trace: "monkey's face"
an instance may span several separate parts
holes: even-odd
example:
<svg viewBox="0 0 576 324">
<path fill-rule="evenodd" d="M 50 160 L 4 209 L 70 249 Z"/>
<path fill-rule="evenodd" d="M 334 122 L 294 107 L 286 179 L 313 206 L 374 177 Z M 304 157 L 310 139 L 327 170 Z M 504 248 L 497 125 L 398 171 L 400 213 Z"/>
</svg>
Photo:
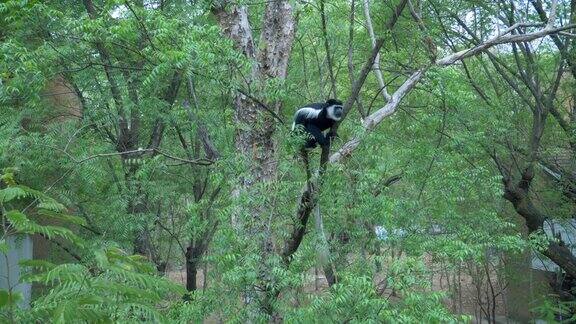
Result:
<svg viewBox="0 0 576 324">
<path fill-rule="evenodd" d="M 336 105 L 332 105 L 327 108 L 328 116 L 331 119 L 335 121 L 337 121 L 341 120 L 343 113 L 343 109 L 342 105 L 338 104 L 334 104 Z"/>
</svg>

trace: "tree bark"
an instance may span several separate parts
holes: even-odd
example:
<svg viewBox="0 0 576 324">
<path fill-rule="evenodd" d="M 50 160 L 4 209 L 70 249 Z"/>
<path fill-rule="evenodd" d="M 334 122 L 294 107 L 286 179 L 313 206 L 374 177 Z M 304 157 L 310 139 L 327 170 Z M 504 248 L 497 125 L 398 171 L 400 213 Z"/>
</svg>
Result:
<svg viewBox="0 0 576 324">
<path fill-rule="evenodd" d="M 524 189 L 519 187 L 514 187 L 509 183 L 505 183 L 505 192 L 504 197 L 512 203 L 517 213 L 525 219 L 526 225 L 530 233 L 543 229 L 544 221 L 549 217 L 543 214 L 534 206 L 528 193 L 528 188 Z M 550 240 L 547 249 L 541 252 L 559 266 L 568 274 L 574 278 L 576 278 L 576 258 L 563 241 L 558 242 Z"/>
<path fill-rule="evenodd" d="M 247 89 L 258 92 L 271 79 L 285 80 L 294 38 L 296 24 L 291 3 L 286 0 L 271 0 L 266 2 L 259 43 L 255 44 L 248 18 L 247 6 L 231 5 L 226 0 L 211 9 L 217 20 L 223 33 L 234 42 L 236 48 L 243 53 L 252 64 L 251 75 L 244 78 Z M 236 129 L 235 144 L 237 152 L 249 165 L 248 175 L 240 181 L 238 190 L 243 190 L 252 195 L 258 194 L 253 190 L 255 184 L 273 180 L 276 175 L 276 144 L 273 138 L 276 128 L 276 121 L 272 115 L 262 110 L 259 103 L 239 91 L 234 97 L 235 121 L 240 126 Z M 261 259 L 266 260 L 273 252 L 271 227 L 268 217 L 264 217 L 261 205 L 249 208 L 255 224 L 248 230 L 251 234 L 264 234 L 260 248 Z M 272 273 L 263 265 L 258 271 L 262 287 L 269 287 L 259 293 L 260 309 L 272 318 L 277 318 L 273 305 L 278 293 L 271 288 Z M 281 102 L 272 102 L 267 104 L 277 116 L 281 109 Z M 245 300 L 250 303 L 252 298 L 248 296 Z"/>
<path fill-rule="evenodd" d="M 328 73 L 330 78 L 330 98 L 337 98 L 336 83 L 336 79 L 334 73 L 332 52 L 330 48 L 328 36 L 326 19 L 325 8 L 325 0 L 320 0 L 320 14 L 321 18 L 322 34 L 324 42 L 324 48 L 326 53 L 326 57 Z"/>
<path fill-rule="evenodd" d="M 380 56 L 379 51 L 375 58 L 373 63 L 372 68 L 376 76 L 383 97 L 386 102 L 392 99 L 387 90 L 380 67 Z M 372 24 L 370 12 L 370 4 L 369 0 L 363 0 L 363 5 L 364 13 L 366 20 L 366 28 L 368 32 L 372 44 L 372 48 L 376 48 L 376 38 Z"/>
<path fill-rule="evenodd" d="M 257 88 L 272 78 L 285 79 L 295 33 L 295 21 L 292 7 L 288 1 L 275 0 L 267 2 L 264 14 L 261 35 L 257 51 L 248 19 L 248 11 L 246 6 L 230 6 L 225 3 L 218 7 L 213 7 L 212 11 L 216 17 L 224 34 L 234 41 L 236 48 L 242 52 L 253 64 L 251 74 L 246 80 L 248 88 Z M 242 187 L 250 187 L 252 184 L 273 179 L 276 172 L 276 144 L 273 139 L 276 121 L 268 114 L 264 113 L 257 102 L 242 93 L 237 93 L 234 100 L 235 116 L 236 123 L 243 126 L 237 129 L 235 139 L 235 146 L 239 154 L 251 162 L 250 169 L 250 178 L 243 181 Z M 278 114 L 281 108 L 280 102 L 274 102 L 266 106 L 273 108 L 274 112 Z"/>
</svg>

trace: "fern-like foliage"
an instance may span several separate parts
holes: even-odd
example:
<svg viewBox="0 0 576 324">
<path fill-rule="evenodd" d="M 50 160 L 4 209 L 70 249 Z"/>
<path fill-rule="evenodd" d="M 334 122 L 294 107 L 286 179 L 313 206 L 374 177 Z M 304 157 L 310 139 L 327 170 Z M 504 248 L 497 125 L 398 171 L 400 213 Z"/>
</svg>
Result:
<svg viewBox="0 0 576 324">
<path fill-rule="evenodd" d="M 78 264 L 66 264 L 56 265 L 45 262 L 29 261 L 24 264 L 40 271 L 22 278 L 28 282 L 35 282 L 51 287 L 50 292 L 34 301 L 32 310 L 23 315 L 24 320 L 34 320 L 44 318 L 50 318 L 55 322 L 68 323 L 80 321 L 97 322 L 111 322 L 144 321 L 161 322 L 165 320 L 158 307 L 166 298 L 172 294 L 176 296 L 184 293 L 183 288 L 163 278 L 156 276 L 154 268 L 143 258 L 139 256 L 129 255 L 116 248 L 108 248 L 94 252 L 94 262 L 88 265 Z"/>
<path fill-rule="evenodd" d="M 85 251 L 86 258 L 79 263 L 54 264 L 43 260 L 31 260 L 23 261 L 19 264 L 29 269 L 28 273 L 20 279 L 22 282 L 37 283 L 48 287 L 47 293 L 35 300 L 30 310 L 20 310 L 15 306 L 21 299 L 21 295 L 9 290 L 0 290 L 0 322 L 52 322 L 56 323 L 97 322 L 121 322 L 142 321 L 161 322 L 165 320 L 158 306 L 170 295 L 179 296 L 185 293 L 182 287 L 156 275 L 156 270 L 143 256 L 126 254 L 123 250 L 113 247 L 105 247 L 89 253 Z M 20 234 L 39 234 L 49 239 L 58 238 L 66 240 L 77 249 L 81 250 L 85 248 L 83 240 L 70 229 L 60 226 L 42 225 L 30 218 L 28 212 L 45 217 L 52 218 L 68 224 L 86 225 L 84 219 L 64 213 L 66 207 L 41 192 L 16 183 L 13 171 L 5 169 L 1 175 L 0 204 L 3 228 L 0 249 L 3 254 L 10 250 L 5 238 L 9 235 Z M 21 210 L 15 209 L 19 206 L 24 206 Z"/>
</svg>

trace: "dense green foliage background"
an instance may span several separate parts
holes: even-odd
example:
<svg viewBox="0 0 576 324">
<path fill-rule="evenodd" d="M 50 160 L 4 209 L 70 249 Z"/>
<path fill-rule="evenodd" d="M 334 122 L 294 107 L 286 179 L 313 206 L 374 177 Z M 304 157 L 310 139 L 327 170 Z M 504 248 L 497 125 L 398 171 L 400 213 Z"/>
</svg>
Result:
<svg viewBox="0 0 576 324">
<path fill-rule="evenodd" d="M 531 1 L 410 1 L 391 30 L 386 25 L 400 1 L 368 1 L 375 34 L 384 39 L 379 63 L 390 94 L 397 90 L 415 70 L 426 67 L 426 76 L 402 101 L 397 112 L 383 121 L 373 132 L 364 133 L 362 120 L 387 104 L 374 73 L 370 73 L 331 147 L 335 152 L 356 135 L 362 141 L 355 153 L 326 169 L 318 199 L 329 247 L 329 264 L 338 276 L 337 284 L 315 288 L 314 270 L 323 272 L 318 252 L 324 244 L 311 216 L 301 245 L 286 263 L 280 254 L 296 223 L 299 198 L 306 183 L 305 169 L 289 127 L 296 107 L 329 98 L 332 86 L 344 102 L 372 49 L 363 6 L 360 1 L 291 1 L 297 26 L 286 77 L 246 83 L 255 63 L 238 50 L 214 17 L 216 1 L 8 1 L 0 4 L 0 164 L 3 169 L 0 196 L 3 237 L 17 233 L 41 234 L 62 260 L 28 261 L 30 273 L 21 280 L 43 284 L 29 311 L 15 307 L 16 293 L 0 291 L 0 315 L 12 322 L 140 321 L 197 322 L 208 319 L 234 322 L 279 320 L 290 322 L 464 322 L 477 315 L 460 311 L 447 300 L 457 299 L 453 291 L 434 288 L 431 278 L 440 268 L 450 274 L 468 271 L 476 279 L 494 271 L 502 282 L 517 280 L 507 261 L 534 251 L 545 251 L 554 239 L 525 225 L 525 215 L 504 195 L 512 190 L 502 179 L 522 180 L 528 167 L 534 172 L 527 200 L 547 217 L 565 222 L 573 218 L 574 116 L 574 81 L 571 72 L 573 34 L 554 34 L 564 45 L 562 54 L 550 36 L 532 41 L 500 45 L 449 66 L 436 65 L 426 44 L 433 44 L 438 59 L 486 41 L 517 21 L 542 23 Z M 254 172 L 253 156 L 241 155 L 237 148 L 238 130 L 270 128 L 276 146 L 274 179 L 251 183 L 249 191 L 238 184 Z M 535 317 L 573 314 L 571 286 L 563 292 L 541 293 L 536 304 L 524 306 Z M 268 108 L 276 109 L 281 123 L 261 107 L 262 123 L 244 124 L 236 120 L 238 91 L 246 92 Z M 260 39 L 266 2 L 238 1 L 224 7 L 247 6 L 254 39 Z M 574 1 L 558 2 L 556 26 L 568 25 L 574 18 Z M 189 266 L 188 290 L 162 276 L 185 269 Z M 511 35 L 533 32 L 544 28 L 542 24 L 516 29 Z M 535 145 L 534 124 L 541 118 L 544 132 Z M 309 155 L 313 172 L 319 168 L 319 148 Z M 497 314 L 488 308 L 478 315 L 492 320 Z M 386 229 L 387 239 L 376 236 L 375 227 Z M 271 239 L 271 250 L 263 253 L 262 242 Z M 326 30 L 321 25 L 321 7 L 326 18 Z M 52 92 L 55 80 L 66 86 Z M 2 239 L 0 251 L 9 248 Z M 89 15 L 89 2 L 96 12 Z"/>
</svg>

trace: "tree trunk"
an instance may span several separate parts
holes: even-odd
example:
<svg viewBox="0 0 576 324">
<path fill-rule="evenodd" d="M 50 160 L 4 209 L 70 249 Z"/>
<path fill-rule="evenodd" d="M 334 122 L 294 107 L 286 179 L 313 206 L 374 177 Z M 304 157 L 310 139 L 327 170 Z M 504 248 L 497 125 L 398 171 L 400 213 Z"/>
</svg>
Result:
<svg viewBox="0 0 576 324">
<path fill-rule="evenodd" d="M 224 34 L 234 41 L 235 45 L 252 63 L 251 75 L 244 78 L 247 89 L 257 92 L 271 79 L 285 79 L 295 33 L 295 23 L 292 6 L 285 0 L 272 0 L 267 2 L 262 21 L 260 39 L 256 47 L 248 17 L 247 6 L 230 5 L 227 0 L 211 9 Z M 250 97 L 239 92 L 234 97 L 235 121 L 239 126 L 236 131 L 235 144 L 238 153 L 249 165 L 248 175 L 240 181 L 238 189 L 253 195 L 258 193 L 253 192 L 254 185 L 275 179 L 276 173 L 276 144 L 273 138 L 276 122 L 271 114 L 260 107 L 261 106 Z M 254 219 L 254 225 L 248 231 L 252 234 L 263 234 L 260 255 L 266 261 L 273 252 L 272 235 L 268 217 L 264 217 L 261 206 L 250 206 L 250 213 Z M 274 300 L 279 294 L 275 291 L 267 289 L 259 294 L 261 310 L 272 318 L 276 317 L 273 308 Z M 272 273 L 263 265 L 258 271 L 263 287 L 271 287 Z M 281 108 L 281 102 L 273 102 L 266 105 L 272 108 L 274 114 L 278 114 Z M 246 301 L 250 303 L 251 297 L 247 295 Z"/>
<path fill-rule="evenodd" d="M 511 188 L 510 185 L 506 185 L 504 197 L 512 203 L 517 213 L 525 219 L 526 225 L 530 233 L 543 229 L 544 222 L 548 217 L 540 212 L 532 203 L 527 191 L 520 188 Z M 568 274 L 574 278 L 576 278 L 576 258 L 563 241 L 557 242 L 550 240 L 547 249 L 541 252 L 554 262 Z"/>
<path fill-rule="evenodd" d="M 211 8 L 225 34 L 235 42 L 236 48 L 242 52 L 248 59 L 253 60 L 253 68 L 250 76 L 246 78 L 247 86 L 255 91 L 271 78 L 285 79 L 295 33 L 295 23 L 291 6 L 288 1 L 280 0 L 274 0 L 267 3 L 264 14 L 261 34 L 257 52 L 248 18 L 248 12 L 246 6 L 223 6 Z M 248 187 L 255 183 L 269 180 L 274 178 L 276 171 L 276 145 L 273 139 L 276 121 L 255 102 L 244 94 L 237 93 L 234 100 L 235 120 L 241 126 L 237 129 L 235 141 L 236 148 L 241 155 L 251 162 L 250 169 L 251 178 L 243 181 L 242 186 Z M 281 108 L 281 102 L 274 102 L 268 105 L 277 114 Z"/>
<path fill-rule="evenodd" d="M 197 286 L 196 281 L 198 269 L 198 262 L 200 258 L 200 255 L 198 255 L 197 250 L 192 245 L 187 248 L 186 255 L 186 274 L 187 278 L 186 283 L 186 287 L 187 291 L 192 292 L 196 290 Z"/>
</svg>

